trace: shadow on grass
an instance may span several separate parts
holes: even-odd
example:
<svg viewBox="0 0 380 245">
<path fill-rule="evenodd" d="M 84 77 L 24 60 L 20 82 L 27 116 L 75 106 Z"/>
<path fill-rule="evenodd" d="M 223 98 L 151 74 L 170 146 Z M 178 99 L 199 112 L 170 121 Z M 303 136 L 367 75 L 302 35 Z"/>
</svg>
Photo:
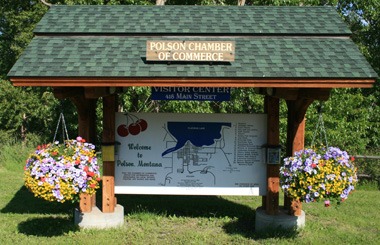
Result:
<svg viewBox="0 0 380 245">
<path fill-rule="evenodd" d="M 29 219 L 19 224 L 18 227 L 19 232 L 28 235 L 48 237 L 60 236 L 71 231 L 72 233 L 80 229 L 72 223 L 74 222 L 70 218 L 46 217 L 43 218 L 37 218 Z"/>
<path fill-rule="evenodd" d="M 295 232 L 273 230 L 260 233 L 255 233 L 255 210 L 248 206 L 230 201 L 222 197 L 214 196 L 175 196 L 153 195 L 117 195 L 118 204 L 124 206 L 125 215 L 144 212 L 147 212 L 165 216 L 190 217 L 207 217 L 220 218 L 229 217 L 234 220 L 224 225 L 223 229 L 229 234 L 237 234 L 252 239 L 264 239 L 272 237 L 285 238 L 294 237 L 298 234 Z M 72 213 L 77 204 L 68 203 L 48 202 L 37 198 L 23 186 L 17 191 L 12 199 L 0 212 L 5 213 L 32 214 L 69 214 L 69 218 L 63 218 L 51 217 L 30 219 L 19 224 L 19 231 L 25 234 L 39 236 L 58 236 L 70 231 L 76 231 L 78 228 L 73 224 Z M 101 208 L 101 187 L 97 194 L 97 206 Z"/>
<path fill-rule="evenodd" d="M 70 213 L 71 214 L 75 207 L 75 204 L 68 202 L 63 203 L 53 202 L 49 202 L 39 198 L 34 197 L 34 195 L 23 185 L 15 194 L 11 200 L 4 208 L 0 210 L 1 213 L 6 213 L 29 214 L 31 213 L 36 214 L 66 214 Z"/>
<path fill-rule="evenodd" d="M 266 231 L 256 232 L 254 231 L 254 227 L 255 220 L 250 220 L 246 219 L 242 218 L 244 219 L 239 219 L 234 221 L 227 224 L 223 227 L 227 234 L 238 234 L 251 239 L 256 240 L 262 240 L 270 238 L 275 238 L 282 239 L 282 238 L 286 239 L 291 238 L 296 238 L 300 232 L 295 229 L 293 230 L 275 229 L 276 228 L 264 230 Z M 253 227 L 252 230 L 251 228 L 247 229 L 247 228 L 251 226 Z"/>
<path fill-rule="evenodd" d="M 137 195 L 118 195 L 117 197 L 118 203 L 124 206 L 125 214 L 132 214 L 142 212 L 147 212 L 159 215 L 183 217 L 211 217 L 220 218 L 229 217 L 234 220 L 222 226 L 226 233 L 240 235 L 247 238 L 257 240 L 271 238 L 295 238 L 299 232 L 291 230 L 277 230 L 279 229 L 268 230 L 264 232 L 255 232 L 255 210 L 251 207 L 233 202 L 217 196 L 159 196 Z"/>
<path fill-rule="evenodd" d="M 156 195 L 118 195 L 117 198 L 118 203 L 124 206 L 125 212 L 127 214 L 145 211 L 156 214 L 169 216 L 173 215 L 185 217 L 239 217 L 251 217 L 254 221 L 254 216 L 255 210 L 247 206 L 233 202 L 217 196 L 178 196 Z"/>
</svg>

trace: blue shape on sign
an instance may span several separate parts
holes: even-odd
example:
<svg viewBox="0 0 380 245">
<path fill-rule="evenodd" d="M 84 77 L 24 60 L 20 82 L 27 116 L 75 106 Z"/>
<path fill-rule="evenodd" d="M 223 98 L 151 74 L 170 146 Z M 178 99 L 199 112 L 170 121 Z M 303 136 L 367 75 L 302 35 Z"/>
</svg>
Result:
<svg viewBox="0 0 380 245">
<path fill-rule="evenodd" d="M 169 153 L 181 149 L 189 140 L 195 147 L 209 146 L 214 144 L 216 140 L 222 138 L 222 133 L 221 131 L 223 126 L 231 127 L 231 123 L 211 122 L 168 122 L 167 127 L 172 136 L 177 140 L 177 144 L 173 147 L 168 149 L 162 153 L 162 157 Z"/>
</svg>

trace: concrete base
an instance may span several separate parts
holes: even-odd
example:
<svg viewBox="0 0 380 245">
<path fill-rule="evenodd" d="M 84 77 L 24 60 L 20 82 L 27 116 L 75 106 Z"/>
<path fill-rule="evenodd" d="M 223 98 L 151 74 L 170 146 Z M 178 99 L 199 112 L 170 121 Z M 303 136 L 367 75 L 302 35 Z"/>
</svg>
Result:
<svg viewBox="0 0 380 245">
<path fill-rule="evenodd" d="M 300 229 L 305 226 L 305 213 L 303 210 L 300 216 L 292 216 L 288 214 L 286 209 L 280 208 L 279 214 L 275 215 L 270 215 L 266 214 L 265 210 L 262 209 L 262 207 L 256 208 L 255 229 L 256 231 L 261 232 L 269 229 L 271 230 L 276 229 L 291 230 Z"/>
<path fill-rule="evenodd" d="M 111 213 L 102 213 L 98 207 L 93 207 L 91 212 L 87 213 L 80 213 L 79 209 L 75 209 L 74 220 L 75 224 L 82 228 L 91 228 L 102 229 L 119 227 L 124 225 L 124 207 L 118 204 L 115 208 L 115 212 Z"/>
</svg>

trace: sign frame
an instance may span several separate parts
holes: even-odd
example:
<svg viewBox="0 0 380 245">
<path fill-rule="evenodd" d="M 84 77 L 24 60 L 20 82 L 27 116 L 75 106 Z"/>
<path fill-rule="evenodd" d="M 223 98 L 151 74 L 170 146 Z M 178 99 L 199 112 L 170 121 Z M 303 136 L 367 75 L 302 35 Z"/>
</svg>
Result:
<svg viewBox="0 0 380 245">
<path fill-rule="evenodd" d="M 195 114 L 159 113 L 116 113 L 116 141 L 121 143 L 115 157 L 115 194 L 122 194 L 188 195 L 218 195 L 265 196 L 267 191 L 266 166 L 266 150 L 264 146 L 266 142 L 267 114 Z M 118 132 L 122 125 L 133 125 L 144 120 L 144 131 L 121 137 Z M 196 139 L 201 135 L 207 135 L 210 129 L 213 133 L 213 141 L 199 144 Z M 182 132 L 180 136 L 176 135 L 175 131 Z M 190 132 L 189 139 L 183 136 Z M 185 159 L 191 159 L 185 165 Z M 180 140 L 182 145 L 178 147 Z"/>
</svg>

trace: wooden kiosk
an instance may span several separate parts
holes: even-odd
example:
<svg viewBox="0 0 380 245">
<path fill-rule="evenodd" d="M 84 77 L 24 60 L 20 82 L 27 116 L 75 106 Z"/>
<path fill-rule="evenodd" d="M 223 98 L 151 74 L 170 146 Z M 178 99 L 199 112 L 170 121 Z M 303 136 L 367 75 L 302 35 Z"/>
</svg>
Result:
<svg viewBox="0 0 380 245">
<path fill-rule="evenodd" d="M 279 146 L 279 100 L 284 99 L 288 105 L 287 156 L 304 147 L 305 114 L 308 107 L 314 100 L 328 100 L 331 88 L 370 88 L 378 77 L 350 38 L 351 33 L 333 7 L 328 7 L 189 6 L 52 6 L 34 30 L 35 37 L 8 74 L 14 86 L 52 86 L 57 99 L 70 98 L 78 109 L 79 135 L 91 140 L 95 138 L 95 105 L 98 98 L 103 98 L 103 157 L 104 163 L 103 190 L 101 214 L 113 214 L 117 206 L 114 190 L 115 160 L 113 156 L 115 140 L 115 113 L 117 109 L 117 94 L 119 88 L 134 86 L 163 87 L 255 87 L 265 98 L 265 111 L 268 117 L 267 134 L 267 146 Z M 276 218 L 279 213 L 279 164 L 267 165 L 267 191 L 262 204 L 265 215 Z M 84 215 L 94 212 L 94 197 L 82 196 L 79 210 Z M 288 200 L 285 204 L 286 209 L 299 209 L 299 205 Z M 198 43 L 193 46 L 180 44 Z M 225 41 L 233 46 L 223 45 Z"/>
</svg>

